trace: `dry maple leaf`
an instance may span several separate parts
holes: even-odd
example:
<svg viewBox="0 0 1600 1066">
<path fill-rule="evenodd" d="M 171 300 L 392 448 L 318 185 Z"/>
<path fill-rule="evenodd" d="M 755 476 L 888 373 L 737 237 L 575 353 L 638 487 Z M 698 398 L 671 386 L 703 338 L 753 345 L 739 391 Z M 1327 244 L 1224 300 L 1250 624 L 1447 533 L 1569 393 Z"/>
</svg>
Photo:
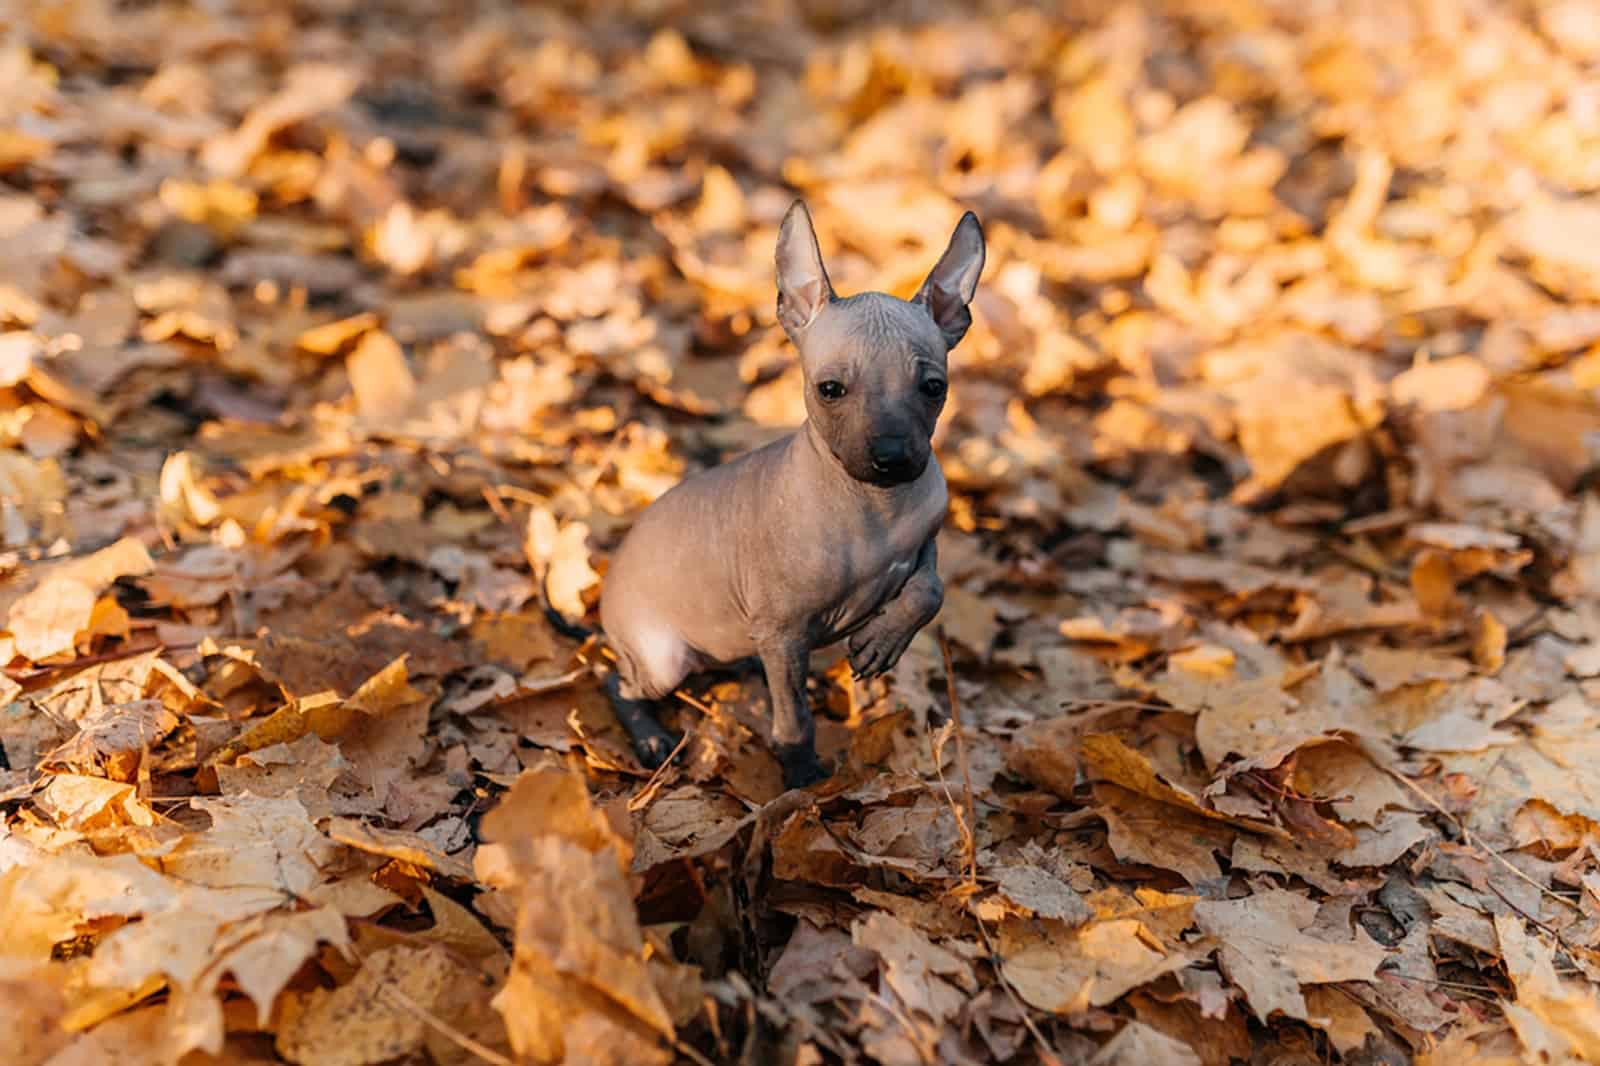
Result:
<svg viewBox="0 0 1600 1066">
<path fill-rule="evenodd" d="M 484 835 L 491 843 L 478 851 L 479 876 L 514 894 L 518 901 L 512 973 L 494 1003 L 505 1017 L 512 1048 L 532 1061 L 555 1062 L 573 1058 L 600 1063 L 667 1063 L 671 1057 L 659 1041 L 674 1034 L 673 1024 L 646 964 L 643 939 L 625 879 L 624 859 L 609 828 L 591 805 L 581 779 L 557 769 L 526 771 L 504 801 L 484 819 Z"/>
<path fill-rule="evenodd" d="M 312 825 L 306 810 L 294 796 L 261 797 L 248 794 L 191 800 L 192 807 L 211 816 L 211 828 L 182 838 L 176 847 L 158 858 L 162 871 L 187 882 L 222 888 L 251 888 L 282 893 L 287 897 L 303 896 L 327 879 L 327 872 L 342 850 Z"/>
<path fill-rule="evenodd" d="M 131 782 L 151 750 L 179 725 L 179 718 L 158 700 L 148 699 L 102 707 L 100 711 L 81 720 L 79 732 L 70 740 L 40 758 L 39 767 L 46 770 L 65 770 L 101 775 L 113 781 Z"/>
<path fill-rule="evenodd" d="M 1172 946 L 1151 947 L 1145 927 L 1136 918 L 1095 921 L 1072 932 L 1046 922 L 1037 930 L 1002 930 L 1001 945 L 1002 971 L 1024 1000 L 1038 1009 L 1069 1015 L 1112 1002 L 1130 990 L 1194 963 L 1204 952 Z"/>
<path fill-rule="evenodd" d="M 1219 955 L 1224 971 L 1243 991 L 1255 1015 L 1264 1021 L 1277 1010 L 1292 1018 L 1307 1019 L 1308 1011 L 1301 985 L 1373 979 L 1388 953 L 1358 928 L 1351 940 L 1336 942 L 1311 936 L 1305 931 L 1317 917 L 1316 903 L 1296 893 L 1274 889 L 1234 901 L 1201 901 L 1194 906 L 1197 926 L 1220 941 Z"/>
<path fill-rule="evenodd" d="M 334 989 L 314 989 L 299 1005 L 277 1034 L 276 1047 L 288 1061 L 306 1066 L 370 1066 L 423 1051 L 439 1038 L 429 1019 L 446 1019 L 445 1024 L 455 1023 L 466 1004 L 460 992 L 472 989 L 472 974 L 441 948 L 396 946 L 381 949 L 368 955 L 352 980 Z"/>
</svg>

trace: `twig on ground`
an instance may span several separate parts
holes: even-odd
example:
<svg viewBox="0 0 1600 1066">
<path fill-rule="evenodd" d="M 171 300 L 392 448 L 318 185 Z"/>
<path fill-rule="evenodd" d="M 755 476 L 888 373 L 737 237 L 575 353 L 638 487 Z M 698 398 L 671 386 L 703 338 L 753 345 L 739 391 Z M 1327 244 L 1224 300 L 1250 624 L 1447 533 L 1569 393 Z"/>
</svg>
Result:
<svg viewBox="0 0 1600 1066">
<path fill-rule="evenodd" d="M 683 751 L 693 734 L 693 729 L 684 731 L 677 744 L 664 761 L 657 767 L 640 792 L 629 800 L 626 808 L 632 813 L 636 813 L 651 803 L 659 791 L 669 768 L 673 766 L 678 755 Z"/>
<path fill-rule="evenodd" d="M 168 644 L 158 642 L 150 644 L 122 648 L 94 655 L 84 656 L 58 663 L 50 663 L 32 668 L 0 669 L 1 673 L 15 681 L 24 682 L 66 670 L 74 669 L 131 658 L 153 651 L 191 650 L 199 646 L 199 642 L 183 642 Z"/>
<path fill-rule="evenodd" d="M 1002 960 L 982 918 L 969 907 L 989 954 L 989 960 L 998 981 L 1018 1012 L 1024 1025 L 1037 1043 L 1041 1059 L 1045 1066 L 1063 1066 L 1062 1062 L 1054 1053 L 1051 1046 L 1033 1020 L 1029 1008 L 1022 1000 L 1001 968 Z"/>
<path fill-rule="evenodd" d="M 975 809 L 968 757 L 954 674 L 952 657 L 942 625 L 935 632 L 941 650 L 946 676 L 946 687 L 955 734 L 958 763 L 962 774 L 965 804 L 964 843 L 967 854 L 969 884 L 975 886 L 977 881 L 976 832 Z"/>
<path fill-rule="evenodd" d="M 1572 909 L 1581 913 L 1579 905 L 1544 886 L 1493 850 L 1477 840 L 1464 823 L 1413 781 L 1404 775 L 1390 768 L 1380 766 L 1373 760 L 1373 765 L 1395 779 L 1455 825 L 1467 845 L 1478 851 L 1536 889 L 1542 894 Z M 1506 902 L 1525 917 L 1558 936 L 1536 917 L 1524 913 L 1507 899 Z"/>
<path fill-rule="evenodd" d="M 379 994 L 391 997 L 407 1010 L 414 1012 L 418 1018 L 461 1049 L 494 1066 L 515 1066 L 514 1061 L 475 1040 L 435 1014 L 408 994 L 392 984 L 380 984 Z"/>
<path fill-rule="evenodd" d="M 699 1066 L 716 1066 L 713 1062 L 680 1038 L 673 1036 L 672 1041 L 673 1048 Z"/>
</svg>

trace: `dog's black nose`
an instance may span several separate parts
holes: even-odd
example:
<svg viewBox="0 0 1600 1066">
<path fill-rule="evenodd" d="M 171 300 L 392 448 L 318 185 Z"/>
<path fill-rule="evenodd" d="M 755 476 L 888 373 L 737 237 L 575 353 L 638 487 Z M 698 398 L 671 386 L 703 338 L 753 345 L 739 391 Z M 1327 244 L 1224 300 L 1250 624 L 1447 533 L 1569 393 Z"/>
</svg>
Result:
<svg viewBox="0 0 1600 1066">
<path fill-rule="evenodd" d="M 869 446 L 869 453 L 873 467 L 878 473 L 889 474 L 902 471 L 910 465 L 911 456 L 909 439 L 905 436 L 893 435 L 880 435 L 871 439 Z"/>
</svg>

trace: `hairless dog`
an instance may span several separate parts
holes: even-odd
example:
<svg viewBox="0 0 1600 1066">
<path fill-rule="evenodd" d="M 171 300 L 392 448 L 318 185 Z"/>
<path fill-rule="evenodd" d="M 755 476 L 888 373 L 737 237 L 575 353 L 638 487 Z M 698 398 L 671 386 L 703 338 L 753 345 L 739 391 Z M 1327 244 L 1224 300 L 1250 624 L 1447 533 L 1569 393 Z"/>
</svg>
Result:
<svg viewBox="0 0 1600 1066">
<path fill-rule="evenodd" d="M 844 639 L 857 677 L 886 673 L 941 607 L 944 591 L 936 570 L 936 536 L 947 512 L 947 489 L 930 442 L 948 390 L 947 354 L 964 336 L 986 253 L 982 229 L 971 211 L 962 216 L 941 258 L 910 302 L 876 291 L 839 298 L 830 284 L 807 208 L 797 200 L 783 219 L 777 243 L 778 319 L 799 352 L 808 418 L 798 430 L 770 444 L 687 478 L 653 502 L 634 524 L 611 562 L 601 594 L 601 626 L 619 661 L 607 684 L 615 708 L 643 765 L 657 768 L 677 744 L 656 718 L 656 705 L 696 669 L 758 655 L 768 682 L 774 748 L 788 788 L 804 787 L 828 776 L 815 751 L 813 719 L 805 691 L 810 651 Z"/>
</svg>

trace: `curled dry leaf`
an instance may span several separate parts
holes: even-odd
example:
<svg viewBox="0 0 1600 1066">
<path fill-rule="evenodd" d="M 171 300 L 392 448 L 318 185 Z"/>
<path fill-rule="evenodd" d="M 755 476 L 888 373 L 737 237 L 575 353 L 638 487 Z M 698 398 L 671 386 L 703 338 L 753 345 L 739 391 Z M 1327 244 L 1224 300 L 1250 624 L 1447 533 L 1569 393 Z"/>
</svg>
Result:
<svg viewBox="0 0 1600 1066">
<path fill-rule="evenodd" d="M 547 582 L 552 605 L 570 618 L 581 618 L 587 611 L 581 594 L 599 583 L 599 576 L 590 565 L 587 544 L 589 529 L 583 522 L 571 522 L 562 527 L 548 509 L 536 508 L 530 512 L 524 545 L 526 555 L 536 574 Z"/>
<path fill-rule="evenodd" d="M 525 771 L 505 800 L 485 819 L 484 832 L 491 845 L 479 850 L 479 871 L 518 900 L 512 972 L 494 1003 L 505 1019 L 512 1048 L 533 1062 L 555 1062 L 574 1059 L 599 1063 L 667 1063 L 672 1057 L 660 1042 L 675 1030 L 646 962 L 644 941 L 625 880 L 625 859 L 610 828 L 592 807 L 582 780 L 559 769 Z"/>
<path fill-rule="evenodd" d="M 81 720 L 74 738 L 40 758 L 41 769 L 62 769 L 88 774 L 97 774 L 113 781 L 130 782 L 134 780 L 142 763 L 148 758 L 149 752 L 179 725 L 179 719 L 160 700 L 149 699 L 101 707 L 100 711 Z"/>
<path fill-rule="evenodd" d="M 444 853 L 418 834 L 376 827 L 345 818 L 335 818 L 327 825 L 327 833 L 331 839 L 366 852 L 405 862 L 455 880 L 468 881 L 473 880 L 472 865 L 463 859 Z"/>
<path fill-rule="evenodd" d="M 142 542 L 126 538 L 86 557 L 57 565 L 43 576 L 32 589 L 7 603 L 5 623 L 13 638 L 16 652 L 36 662 L 73 649 L 76 635 L 88 626 L 100 594 L 120 577 L 148 574 L 154 565 Z"/>
</svg>

